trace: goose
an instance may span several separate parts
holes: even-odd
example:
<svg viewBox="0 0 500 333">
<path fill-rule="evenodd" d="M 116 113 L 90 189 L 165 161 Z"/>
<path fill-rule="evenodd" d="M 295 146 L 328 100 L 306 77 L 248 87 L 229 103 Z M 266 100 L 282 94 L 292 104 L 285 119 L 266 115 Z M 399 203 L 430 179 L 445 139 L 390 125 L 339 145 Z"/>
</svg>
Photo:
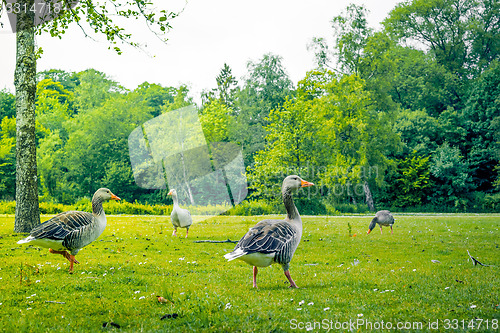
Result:
<svg viewBox="0 0 500 333">
<path fill-rule="evenodd" d="M 257 288 L 256 278 L 258 271 L 258 267 L 266 267 L 276 263 L 281 264 L 285 275 L 290 283 L 290 288 L 298 288 L 296 284 L 290 276 L 289 268 L 289 264 L 300 241 L 302 233 L 302 222 L 298 211 L 293 201 L 292 192 L 302 187 L 307 187 L 315 185 L 306 181 L 295 175 L 290 175 L 284 179 L 282 186 L 282 199 L 287 212 L 287 217 L 283 220 L 276 220 L 268 219 L 260 221 L 245 234 L 237 244 L 232 252 L 223 256 L 229 261 L 239 259 L 253 266 L 253 287 Z"/>
<path fill-rule="evenodd" d="M 382 226 L 390 226 L 391 230 L 391 235 L 393 232 L 393 225 L 395 221 L 393 215 L 387 210 L 380 210 L 382 211 L 378 211 L 373 219 L 370 224 L 367 233 L 368 235 L 373 230 L 377 222 L 379 224 L 381 233 L 382 233 Z"/>
<path fill-rule="evenodd" d="M 122 200 L 106 188 L 100 188 L 95 193 L 92 200 L 92 213 L 77 211 L 71 211 L 60 213 L 47 221 L 37 226 L 30 232 L 30 236 L 17 242 L 17 244 L 31 244 L 49 249 L 49 253 L 60 254 L 66 258 L 70 263 L 69 273 L 73 273 L 73 264 L 78 262 L 75 257 L 79 250 L 96 240 L 102 233 L 106 226 L 106 217 L 103 209 L 102 202 L 109 200 Z"/>
<path fill-rule="evenodd" d="M 191 214 L 187 209 L 183 209 L 179 207 L 177 193 L 175 189 L 171 189 L 168 194 L 172 196 L 173 202 L 173 209 L 171 213 L 171 220 L 174 227 L 173 236 L 177 236 L 176 232 L 178 227 L 186 228 L 186 238 L 188 237 L 189 227 L 191 226 L 192 222 Z"/>
</svg>

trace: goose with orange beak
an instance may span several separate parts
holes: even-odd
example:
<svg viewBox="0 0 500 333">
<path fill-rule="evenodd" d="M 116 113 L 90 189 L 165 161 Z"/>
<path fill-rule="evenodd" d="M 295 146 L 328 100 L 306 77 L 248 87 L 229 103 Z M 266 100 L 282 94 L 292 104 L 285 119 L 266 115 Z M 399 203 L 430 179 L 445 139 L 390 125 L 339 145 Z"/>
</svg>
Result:
<svg viewBox="0 0 500 333">
<path fill-rule="evenodd" d="M 290 276 L 289 265 L 300 242 L 302 233 L 302 222 L 298 211 L 293 201 L 292 193 L 302 187 L 307 187 L 315 185 L 306 181 L 295 175 L 292 175 L 285 178 L 282 185 L 282 199 L 287 212 L 287 217 L 283 220 L 279 220 L 267 219 L 259 222 L 246 233 L 240 240 L 232 252 L 223 256 L 230 261 L 235 259 L 239 259 L 253 266 L 253 287 L 257 288 L 256 278 L 258 271 L 258 267 L 266 267 L 276 263 L 280 264 L 290 284 L 289 288 L 298 288 L 296 284 Z"/>
<path fill-rule="evenodd" d="M 75 257 L 79 250 L 93 242 L 101 235 L 105 228 L 107 222 L 102 203 L 109 200 L 122 200 L 106 188 L 100 188 L 95 193 L 92 200 L 92 213 L 77 211 L 71 211 L 60 213 L 47 221 L 37 226 L 30 232 L 30 236 L 17 242 L 19 244 L 30 244 L 41 247 L 48 248 L 50 253 L 63 255 L 70 263 L 69 273 L 73 273 L 73 264 L 78 262 Z"/>
</svg>

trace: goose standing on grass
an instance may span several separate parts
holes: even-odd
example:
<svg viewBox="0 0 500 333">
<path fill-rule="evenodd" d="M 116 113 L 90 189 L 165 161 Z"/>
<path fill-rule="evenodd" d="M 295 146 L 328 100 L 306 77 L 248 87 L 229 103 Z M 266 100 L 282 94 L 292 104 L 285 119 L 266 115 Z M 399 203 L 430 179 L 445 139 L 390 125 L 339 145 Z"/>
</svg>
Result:
<svg viewBox="0 0 500 333">
<path fill-rule="evenodd" d="M 186 209 L 179 208 L 177 193 L 175 189 L 171 189 L 168 194 L 172 196 L 173 202 L 173 209 L 171 213 L 171 220 L 174 227 L 173 236 L 177 236 L 176 232 L 178 227 L 182 228 L 186 228 L 186 239 L 188 236 L 189 229 L 192 223 L 191 213 Z"/>
<path fill-rule="evenodd" d="M 390 226 L 391 230 L 391 235 L 393 232 L 393 225 L 395 221 L 393 215 L 387 210 L 380 210 L 382 211 L 378 211 L 373 219 L 370 224 L 367 233 L 368 234 L 372 231 L 377 223 L 379 224 L 381 233 L 382 233 L 382 226 Z"/>
<path fill-rule="evenodd" d="M 290 283 L 290 288 L 298 288 L 290 275 L 289 268 L 289 264 L 300 241 L 302 233 L 302 222 L 298 211 L 293 201 L 292 192 L 302 187 L 314 186 L 314 184 L 303 180 L 294 174 L 285 178 L 282 185 L 282 199 L 287 212 L 287 217 L 283 220 L 273 220 L 269 219 L 261 221 L 249 230 L 240 240 L 233 251 L 223 256 L 230 261 L 234 259 L 240 259 L 253 266 L 253 287 L 257 289 L 256 278 L 258 271 L 258 267 L 266 267 L 274 263 L 281 264 L 285 275 Z"/>
<path fill-rule="evenodd" d="M 73 273 L 73 263 L 80 263 L 74 258 L 80 249 L 90 244 L 100 236 L 106 227 L 106 217 L 103 209 L 102 202 L 110 200 L 121 200 L 107 188 L 101 188 L 95 192 L 92 201 L 92 213 L 77 211 L 71 211 L 60 213 L 47 221 L 37 226 L 30 232 L 30 236 L 17 242 L 19 244 L 27 243 L 42 247 L 49 248 L 50 253 L 63 255 L 70 263 L 69 273 Z"/>
</svg>

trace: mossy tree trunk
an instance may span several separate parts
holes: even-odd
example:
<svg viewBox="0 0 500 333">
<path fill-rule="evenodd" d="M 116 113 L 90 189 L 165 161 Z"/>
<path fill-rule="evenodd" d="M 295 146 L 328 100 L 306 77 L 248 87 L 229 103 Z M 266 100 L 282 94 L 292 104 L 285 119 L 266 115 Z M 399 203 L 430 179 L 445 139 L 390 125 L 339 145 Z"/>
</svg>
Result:
<svg viewBox="0 0 500 333">
<path fill-rule="evenodd" d="M 14 232 L 30 232 L 32 228 L 40 223 L 39 211 L 35 132 L 35 106 L 36 84 L 36 65 L 35 42 L 34 36 L 35 32 L 34 13 L 29 10 L 21 10 L 17 16 L 16 31 L 16 42 L 17 46 L 16 65 L 14 82 L 16 91 L 16 203 Z M 34 0 L 18 0 L 22 8 L 32 8 Z"/>
<path fill-rule="evenodd" d="M 367 181 L 364 181 L 364 185 L 363 185 L 366 198 L 366 204 L 368 205 L 370 212 L 371 212 L 375 211 L 375 207 L 371 191 L 369 187 L 369 185 Z"/>
</svg>

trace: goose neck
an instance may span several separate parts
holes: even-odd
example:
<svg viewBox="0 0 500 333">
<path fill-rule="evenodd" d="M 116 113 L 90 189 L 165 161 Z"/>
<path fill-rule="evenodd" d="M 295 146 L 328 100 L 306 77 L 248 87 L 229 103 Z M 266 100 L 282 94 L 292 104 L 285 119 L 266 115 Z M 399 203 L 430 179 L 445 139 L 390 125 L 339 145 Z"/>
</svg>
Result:
<svg viewBox="0 0 500 333">
<path fill-rule="evenodd" d="M 93 215 L 94 215 L 98 216 L 104 214 L 103 205 L 102 207 L 103 200 L 102 198 L 98 196 L 94 196 L 92 200 L 92 209 Z"/>
<path fill-rule="evenodd" d="M 292 221 L 296 221 L 296 220 L 300 221 L 300 216 L 298 211 L 295 205 L 292 197 L 291 190 L 288 188 L 284 187 L 282 190 L 282 196 L 283 202 L 287 212 L 287 219 Z"/>
<path fill-rule="evenodd" d="M 178 199 L 176 194 L 172 194 L 173 204 L 174 206 L 178 206 Z"/>
</svg>

